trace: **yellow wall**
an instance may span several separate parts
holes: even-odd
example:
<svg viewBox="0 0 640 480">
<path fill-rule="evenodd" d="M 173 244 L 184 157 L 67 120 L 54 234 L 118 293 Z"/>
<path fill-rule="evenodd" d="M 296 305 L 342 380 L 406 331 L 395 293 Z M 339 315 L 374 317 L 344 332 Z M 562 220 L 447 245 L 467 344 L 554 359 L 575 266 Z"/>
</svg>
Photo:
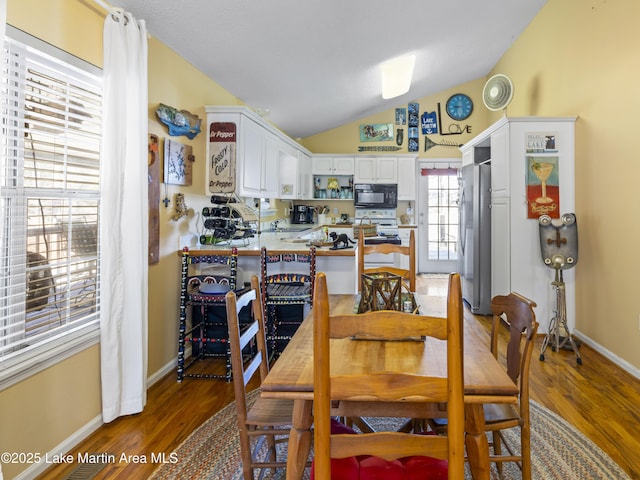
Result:
<svg viewBox="0 0 640 480">
<path fill-rule="evenodd" d="M 437 106 L 440 102 L 442 130 L 447 134 L 429 135 L 430 140 L 440 144 L 463 144 L 485 129 L 488 125 L 489 115 L 481 100 L 481 93 L 486 79 L 481 78 L 429 96 L 420 98 L 416 100 L 420 108 L 420 114 L 425 111 L 432 112 L 437 111 Z M 367 144 L 359 141 L 359 128 L 360 124 L 393 123 L 395 116 L 395 107 L 377 114 L 362 118 L 357 121 L 305 138 L 302 142 L 306 148 L 315 153 L 345 153 L 376 154 L 376 152 L 358 152 L 358 147 Z M 445 114 L 445 103 L 450 96 L 459 92 L 467 94 L 474 100 L 474 108 L 470 117 L 462 122 L 454 122 Z M 420 132 L 419 137 L 419 150 L 418 154 L 420 158 L 460 158 L 460 150 L 456 147 L 435 146 L 424 152 L 424 136 Z M 403 154 L 408 153 L 407 146 L 408 130 L 405 124 L 404 129 L 404 142 L 401 149 L 396 153 Z M 383 145 L 396 146 L 395 141 L 371 143 L 371 145 Z M 397 105 L 406 109 L 407 104 Z M 460 130 L 464 133 L 457 134 Z"/>
</svg>

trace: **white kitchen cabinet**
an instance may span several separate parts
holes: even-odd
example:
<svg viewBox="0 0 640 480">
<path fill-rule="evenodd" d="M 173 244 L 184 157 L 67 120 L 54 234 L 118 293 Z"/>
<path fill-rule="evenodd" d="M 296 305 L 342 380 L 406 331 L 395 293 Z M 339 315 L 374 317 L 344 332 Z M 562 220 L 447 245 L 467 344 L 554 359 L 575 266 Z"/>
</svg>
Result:
<svg viewBox="0 0 640 480">
<path fill-rule="evenodd" d="M 313 198 L 313 189 L 312 166 L 311 154 L 310 155 L 300 150 L 298 152 L 298 193 L 297 198 L 303 200 Z"/>
<path fill-rule="evenodd" d="M 462 153 L 461 166 L 463 167 L 474 163 L 474 149 L 470 148 L 471 149 L 463 150 Z"/>
<path fill-rule="evenodd" d="M 354 173 L 354 156 L 317 154 L 312 156 L 312 175 L 327 175 L 352 176 Z"/>
<path fill-rule="evenodd" d="M 241 119 L 241 129 L 237 140 L 244 142 L 244 151 L 238 148 L 237 167 L 240 171 L 238 194 L 242 196 L 254 196 L 264 198 L 274 198 L 278 196 L 279 176 L 278 172 L 279 152 L 276 137 L 256 123 L 249 119 Z M 243 140 L 239 140 L 241 135 L 245 136 Z M 239 158 L 241 152 L 245 153 Z"/>
<path fill-rule="evenodd" d="M 279 178 L 280 184 L 279 189 L 278 198 L 283 199 L 296 199 L 303 200 L 312 198 L 311 156 L 305 152 L 287 144 L 281 144 L 279 150 Z"/>
<path fill-rule="evenodd" d="M 267 198 L 298 198 L 299 192 L 305 192 L 310 198 L 311 184 L 311 176 L 298 169 L 300 153 L 310 157 L 310 152 L 276 128 L 269 124 L 247 107 L 231 106 L 206 106 L 207 120 L 207 131 L 211 136 L 211 124 L 215 122 L 229 123 L 235 125 L 235 141 L 228 145 L 227 158 L 231 157 L 230 152 L 235 152 L 235 191 L 239 196 Z M 211 142 L 207 142 L 206 195 L 213 193 L 209 188 L 211 171 L 208 164 L 212 162 Z M 282 177 L 280 164 L 289 167 Z M 301 177 L 306 179 L 304 184 L 299 184 Z"/>
<path fill-rule="evenodd" d="M 559 215 L 575 212 L 575 117 L 550 118 L 546 117 L 504 117 L 462 147 L 463 162 L 490 163 L 491 169 L 491 296 L 502 295 L 515 291 L 537 302 L 536 315 L 541 324 L 540 332 L 546 331 L 555 306 L 555 296 L 551 285 L 555 272 L 544 264 L 541 257 L 539 239 L 539 227 L 537 218 L 528 218 L 527 174 L 532 157 L 552 157 L 557 160 L 559 184 Z M 563 271 L 566 288 L 567 321 L 571 330 L 575 325 L 575 279 L 574 268 Z M 527 150 L 528 139 L 536 136 L 553 136 L 555 141 L 555 148 L 533 153 Z"/>
<path fill-rule="evenodd" d="M 511 292 L 511 253 L 510 210 L 509 199 L 506 197 L 494 197 L 491 202 L 491 288 L 492 296 L 497 295 L 493 292 Z"/>
<path fill-rule="evenodd" d="M 398 157 L 386 156 L 364 156 L 356 158 L 354 176 L 354 183 L 384 183 L 397 184 L 398 180 Z"/>
<path fill-rule="evenodd" d="M 299 194 L 299 165 L 298 152 L 292 147 L 283 143 L 278 150 L 279 163 L 278 167 L 279 173 L 279 181 L 278 198 L 285 199 L 297 199 Z"/>
<path fill-rule="evenodd" d="M 416 197 L 416 187 L 417 183 L 416 166 L 416 156 L 404 157 L 398 157 L 397 183 L 398 185 L 398 200 L 405 201 L 415 201 Z"/>
<path fill-rule="evenodd" d="M 510 188 L 510 178 L 509 173 L 510 169 L 509 140 L 509 125 L 507 124 L 492 134 L 490 142 L 491 172 L 491 188 L 492 196 L 509 196 Z"/>
</svg>

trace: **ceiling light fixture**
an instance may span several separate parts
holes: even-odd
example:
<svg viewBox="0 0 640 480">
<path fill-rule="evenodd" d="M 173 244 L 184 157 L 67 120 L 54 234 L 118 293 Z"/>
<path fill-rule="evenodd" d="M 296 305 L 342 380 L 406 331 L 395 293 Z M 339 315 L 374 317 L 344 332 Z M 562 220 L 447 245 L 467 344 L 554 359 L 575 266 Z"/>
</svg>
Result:
<svg viewBox="0 0 640 480">
<path fill-rule="evenodd" d="M 396 97 L 408 92 L 410 87 L 415 63 L 415 54 L 408 54 L 386 61 L 381 65 L 382 83 L 382 95 L 383 99 L 388 99 Z"/>
</svg>

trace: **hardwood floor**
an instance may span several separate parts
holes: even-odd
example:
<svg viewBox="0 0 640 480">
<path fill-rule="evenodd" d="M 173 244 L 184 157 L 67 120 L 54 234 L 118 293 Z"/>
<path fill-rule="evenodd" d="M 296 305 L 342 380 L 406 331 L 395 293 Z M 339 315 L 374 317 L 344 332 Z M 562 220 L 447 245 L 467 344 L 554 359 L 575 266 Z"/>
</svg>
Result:
<svg viewBox="0 0 640 480">
<path fill-rule="evenodd" d="M 634 479 L 640 479 L 640 380 L 627 373 L 586 345 L 579 347 L 584 364 L 577 366 L 573 352 L 563 350 L 553 353 L 549 347 L 542 362 L 538 358 L 543 337 L 539 336 L 530 371 L 531 398 L 563 417 L 586 435 L 609 455 Z M 177 384 L 175 373 L 171 373 L 150 388 L 146 410 L 139 414 L 121 418 L 103 426 L 70 452 L 76 459 L 78 453 L 110 453 L 120 459 L 121 454 L 143 456 L 150 461 L 151 454 L 170 453 L 194 430 L 214 413 L 234 399 L 232 384 L 219 380 L 187 379 Z M 131 461 L 111 463 L 97 475 L 95 479 L 118 479 L 147 478 L 156 468 L 158 464 Z M 465 311 L 465 334 L 473 333 L 486 337 L 488 345 L 489 317 L 475 316 Z M 59 480 L 72 471 L 76 464 L 53 466 L 38 478 L 42 480 Z M 418 290 L 442 294 L 442 283 L 419 276 Z M 546 326 L 548 319 L 538 318 L 541 325 Z"/>
</svg>

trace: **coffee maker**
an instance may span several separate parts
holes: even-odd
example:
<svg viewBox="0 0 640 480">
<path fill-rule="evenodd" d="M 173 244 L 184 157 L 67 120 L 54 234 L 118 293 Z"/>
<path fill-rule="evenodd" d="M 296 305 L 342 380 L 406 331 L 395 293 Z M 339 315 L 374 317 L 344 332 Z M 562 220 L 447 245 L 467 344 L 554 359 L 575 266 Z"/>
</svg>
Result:
<svg viewBox="0 0 640 480">
<path fill-rule="evenodd" d="M 292 215 L 291 224 L 310 224 L 314 223 L 313 220 L 314 207 L 305 205 L 294 205 L 292 211 Z"/>
</svg>

